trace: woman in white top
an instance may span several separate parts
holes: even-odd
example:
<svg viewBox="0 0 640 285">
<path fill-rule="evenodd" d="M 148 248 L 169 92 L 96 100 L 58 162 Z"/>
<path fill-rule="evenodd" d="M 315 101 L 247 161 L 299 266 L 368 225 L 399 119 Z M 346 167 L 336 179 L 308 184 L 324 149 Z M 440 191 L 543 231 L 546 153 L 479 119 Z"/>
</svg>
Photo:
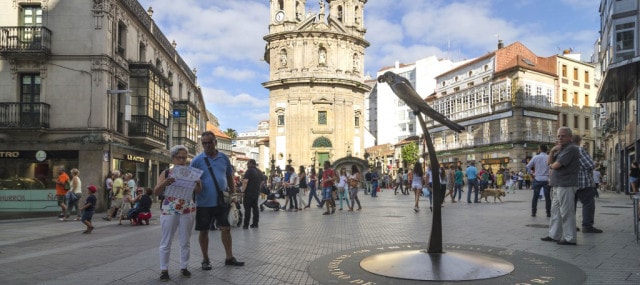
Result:
<svg viewBox="0 0 640 285">
<path fill-rule="evenodd" d="M 346 169 L 347 168 L 343 167 L 340 170 L 339 178 L 339 182 L 337 186 L 338 190 L 338 197 L 340 202 L 340 206 L 339 210 L 343 210 L 343 199 L 346 199 L 346 202 L 348 206 L 350 204 L 349 201 L 347 194 L 347 190 L 348 188 L 347 181 L 348 179 Z"/>
<path fill-rule="evenodd" d="M 73 168 L 70 172 L 71 173 L 70 186 L 72 187 L 67 191 L 74 193 L 77 198 L 73 200 L 68 200 L 67 211 L 64 220 L 67 220 L 73 208 L 75 207 L 77 216 L 74 220 L 81 221 L 81 212 L 79 209 L 78 204 L 82 196 L 82 187 L 81 180 L 78 175 L 79 175 L 79 171 L 77 168 Z"/>
<path fill-rule="evenodd" d="M 351 174 L 349 177 L 349 193 L 351 201 L 350 208 L 349 206 L 349 211 L 353 211 L 354 203 L 355 202 L 357 202 L 358 206 L 358 211 L 362 209 L 361 206 L 359 199 L 357 195 L 362 178 L 357 166 L 354 163 L 352 166 Z"/>
<path fill-rule="evenodd" d="M 424 183 L 424 177 L 423 179 L 424 174 L 421 163 L 420 162 L 416 162 L 413 169 L 411 173 L 411 186 L 414 192 L 415 200 L 414 206 L 414 210 L 416 213 L 419 212 L 419 200 Z"/>
</svg>

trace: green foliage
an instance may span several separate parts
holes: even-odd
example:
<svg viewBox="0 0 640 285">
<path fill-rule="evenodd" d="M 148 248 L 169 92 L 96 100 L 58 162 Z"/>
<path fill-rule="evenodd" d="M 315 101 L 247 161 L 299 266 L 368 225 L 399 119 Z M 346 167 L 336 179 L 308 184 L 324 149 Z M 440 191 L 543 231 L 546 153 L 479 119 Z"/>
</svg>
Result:
<svg viewBox="0 0 640 285">
<path fill-rule="evenodd" d="M 236 130 L 229 128 L 227 128 L 226 131 L 223 132 L 232 139 L 236 139 L 238 134 Z"/>
<path fill-rule="evenodd" d="M 410 166 L 414 164 L 418 160 L 420 156 L 419 152 L 419 148 L 416 142 L 410 142 L 412 143 L 406 145 L 402 147 L 401 151 L 401 155 L 402 161 L 406 163 L 406 165 Z"/>
</svg>

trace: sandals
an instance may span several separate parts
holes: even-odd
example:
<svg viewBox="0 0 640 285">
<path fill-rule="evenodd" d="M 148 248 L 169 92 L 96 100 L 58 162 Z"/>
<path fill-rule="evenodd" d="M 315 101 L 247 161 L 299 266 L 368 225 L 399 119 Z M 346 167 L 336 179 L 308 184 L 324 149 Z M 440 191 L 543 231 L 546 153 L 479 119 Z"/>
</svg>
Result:
<svg viewBox="0 0 640 285">
<path fill-rule="evenodd" d="M 209 260 L 205 260 L 207 261 L 202 261 L 201 266 L 202 270 L 207 270 L 207 271 L 212 269 L 212 267 Z"/>
</svg>

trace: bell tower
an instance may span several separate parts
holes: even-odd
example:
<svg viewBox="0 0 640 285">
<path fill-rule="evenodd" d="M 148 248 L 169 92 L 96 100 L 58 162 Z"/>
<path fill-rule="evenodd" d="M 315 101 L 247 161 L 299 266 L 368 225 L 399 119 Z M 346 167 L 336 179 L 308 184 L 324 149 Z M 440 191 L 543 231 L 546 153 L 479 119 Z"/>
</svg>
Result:
<svg viewBox="0 0 640 285">
<path fill-rule="evenodd" d="M 364 84 L 364 53 L 369 44 L 364 38 L 365 30 L 363 23 L 364 7 L 368 0 L 318 0 L 316 9 L 306 9 L 307 0 L 270 0 L 269 33 L 263 38 L 266 42 L 264 59 L 269 65 L 269 80 L 262 85 L 269 90 L 269 115 L 270 119 L 269 148 L 276 165 L 283 169 L 285 165 L 291 164 L 296 168 L 301 165 L 318 167 L 326 160 L 334 161 L 347 155 L 364 158 L 364 95 L 371 88 Z"/>
</svg>

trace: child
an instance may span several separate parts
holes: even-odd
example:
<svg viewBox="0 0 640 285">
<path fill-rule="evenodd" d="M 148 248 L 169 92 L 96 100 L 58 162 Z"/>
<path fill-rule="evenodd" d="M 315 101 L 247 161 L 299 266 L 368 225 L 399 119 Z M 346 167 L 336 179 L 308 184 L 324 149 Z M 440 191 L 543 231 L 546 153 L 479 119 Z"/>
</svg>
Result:
<svg viewBox="0 0 640 285">
<path fill-rule="evenodd" d="M 120 210 L 119 222 L 118 226 L 123 224 L 121 222 L 123 218 L 125 219 L 129 219 L 128 214 L 129 216 L 129 211 L 131 208 L 132 198 L 131 200 L 130 190 L 125 188 L 124 192 L 123 193 L 123 203 Z"/>
<path fill-rule="evenodd" d="M 91 222 L 95 209 L 95 205 L 97 204 L 97 200 L 95 194 L 97 190 L 96 186 L 91 185 L 87 187 L 89 195 L 86 199 L 85 204 L 78 210 L 83 211 L 81 221 L 88 227 L 82 234 L 90 234 L 94 228 Z"/>
</svg>

